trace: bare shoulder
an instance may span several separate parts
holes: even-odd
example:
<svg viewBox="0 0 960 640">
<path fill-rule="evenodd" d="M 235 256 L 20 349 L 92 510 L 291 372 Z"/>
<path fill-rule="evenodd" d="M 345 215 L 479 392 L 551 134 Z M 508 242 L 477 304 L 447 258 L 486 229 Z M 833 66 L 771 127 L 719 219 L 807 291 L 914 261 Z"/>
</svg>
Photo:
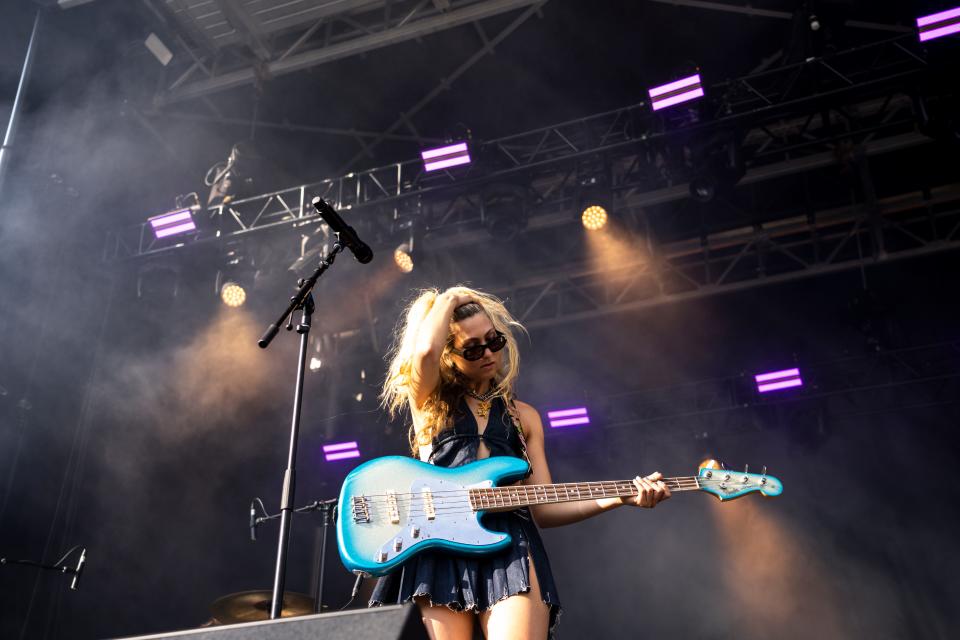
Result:
<svg viewBox="0 0 960 640">
<path fill-rule="evenodd" d="M 529 435 L 535 433 L 542 433 L 542 422 L 539 413 L 535 407 L 523 401 L 517 400 L 515 404 L 520 415 L 520 419 L 524 427 L 525 432 Z"/>
</svg>

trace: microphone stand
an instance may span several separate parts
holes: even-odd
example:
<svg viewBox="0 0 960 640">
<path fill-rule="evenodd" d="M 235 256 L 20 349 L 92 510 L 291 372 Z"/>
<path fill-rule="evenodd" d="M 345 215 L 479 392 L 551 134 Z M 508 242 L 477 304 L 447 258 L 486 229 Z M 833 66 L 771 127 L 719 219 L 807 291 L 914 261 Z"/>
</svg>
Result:
<svg viewBox="0 0 960 640">
<path fill-rule="evenodd" d="M 37 561 L 0 557 L 0 566 L 9 565 L 21 565 L 30 566 L 44 570 L 52 571 L 63 574 L 69 574 L 73 576 L 69 588 L 72 590 L 77 590 L 86 559 L 86 548 L 83 548 L 76 567 L 72 567 L 62 564 L 79 546 L 72 549 L 56 563 L 52 565 L 48 565 Z"/>
<path fill-rule="evenodd" d="M 293 329 L 292 313 L 297 310 L 302 310 L 301 320 L 295 327 L 301 338 L 300 343 L 287 466 L 284 476 L 281 500 L 281 519 L 270 615 L 270 619 L 279 619 L 281 614 L 285 582 L 286 564 L 289 542 L 295 490 L 295 466 L 301 413 L 304 376 L 309 333 L 312 315 L 315 310 L 315 305 L 311 291 L 319 278 L 333 263 L 336 257 L 344 249 L 338 233 L 337 240 L 328 256 L 322 260 L 314 273 L 307 279 L 298 281 L 299 288 L 287 308 L 277 321 L 268 327 L 258 343 L 261 348 L 266 348 L 277 334 L 280 327 L 290 315 L 287 330 Z"/>
</svg>

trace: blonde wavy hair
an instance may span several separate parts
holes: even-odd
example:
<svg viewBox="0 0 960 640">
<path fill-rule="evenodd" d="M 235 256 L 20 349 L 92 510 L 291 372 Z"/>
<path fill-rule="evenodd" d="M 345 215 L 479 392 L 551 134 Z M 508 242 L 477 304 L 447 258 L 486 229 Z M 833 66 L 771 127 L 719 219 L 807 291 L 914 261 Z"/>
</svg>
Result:
<svg viewBox="0 0 960 640">
<path fill-rule="evenodd" d="M 407 306 L 394 331 L 392 346 L 386 357 L 389 364 L 386 377 L 380 395 L 381 405 L 392 419 L 408 408 L 412 414 L 410 384 L 413 358 L 419 329 L 440 294 L 437 288 L 421 290 Z M 448 426 L 452 412 L 463 395 L 466 381 L 454 365 L 452 357 L 453 334 L 450 330 L 440 361 L 440 382 L 419 410 L 422 421 L 419 431 L 411 419 L 408 436 L 411 452 L 417 456 L 419 446 L 428 445 L 437 434 Z M 451 293 L 473 297 L 480 309 L 470 313 L 469 304 L 459 308 L 468 312 L 459 319 L 464 319 L 482 312 L 488 316 L 494 328 L 506 336 L 505 356 L 494 380 L 497 390 L 496 396 L 502 397 L 509 403 L 513 398 L 513 386 L 519 373 L 519 348 L 512 329 L 526 332 L 525 328 L 514 319 L 501 300 L 495 296 L 464 286 L 450 288 Z"/>
</svg>

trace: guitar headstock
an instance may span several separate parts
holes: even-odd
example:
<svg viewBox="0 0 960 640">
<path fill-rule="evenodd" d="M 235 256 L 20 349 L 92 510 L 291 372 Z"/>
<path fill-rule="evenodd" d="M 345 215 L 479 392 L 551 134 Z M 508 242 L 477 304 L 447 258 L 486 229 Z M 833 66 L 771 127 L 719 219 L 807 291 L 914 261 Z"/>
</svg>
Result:
<svg viewBox="0 0 960 640">
<path fill-rule="evenodd" d="M 750 473 L 748 466 L 742 472 L 727 470 L 722 463 L 715 460 L 705 460 L 699 465 L 698 482 L 701 489 L 716 496 L 722 501 L 731 500 L 756 491 L 767 497 L 774 497 L 780 495 L 784 489 L 780 480 L 766 473 L 766 466 L 760 474 Z"/>
</svg>

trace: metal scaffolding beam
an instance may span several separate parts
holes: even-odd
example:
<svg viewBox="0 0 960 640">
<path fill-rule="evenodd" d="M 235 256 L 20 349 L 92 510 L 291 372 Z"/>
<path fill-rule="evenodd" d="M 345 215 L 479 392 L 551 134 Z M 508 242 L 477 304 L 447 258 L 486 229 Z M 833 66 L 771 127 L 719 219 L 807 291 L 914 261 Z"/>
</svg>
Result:
<svg viewBox="0 0 960 640">
<path fill-rule="evenodd" d="M 159 107 L 252 83 L 259 77 L 274 77 L 302 70 L 471 23 L 543 2 L 542 0 L 452 0 L 449 9 L 441 12 L 430 3 L 422 2 L 405 14 L 392 17 L 379 6 L 375 12 L 367 5 L 383 3 L 366 3 L 361 8 L 368 10 L 353 15 L 339 14 L 326 16 L 329 25 L 336 21 L 349 27 L 336 41 L 326 41 L 314 49 L 292 53 L 303 46 L 317 29 L 315 19 L 310 19 L 307 38 L 300 37 L 293 44 L 274 51 L 267 51 L 263 40 L 255 37 L 256 22 L 248 16 L 233 18 L 247 30 L 254 49 L 264 62 L 257 67 L 247 66 L 231 69 L 221 69 L 223 61 L 207 78 L 188 83 L 184 82 L 182 77 L 169 88 L 155 97 L 155 104 Z M 201 64 L 201 57 L 197 56 L 196 64 Z M 243 14 L 239 8 L 234 13 Z"/>
<path fill-rule="evenodd" d="M 498 295 L 511 301 L 513 311 L 529 327 L 543 327 L 707 297 L 896 261 L 960 248 L 960 187 L 952 185 L 935 190 L 928 199 L 922 194 L 907 194 L 877 202 L 875 211 L 865 211 L 858 205 L 736 229 L 650 248 L 650 242 L 634 247 L 635 260 L 615 266 L 572 265 L 497 290 Z M 879 231 L 885 241 L 877 246 L 871 224 L 871 215 L 881 216 Z"/>
<path fill-rule="evenodd" d="M 371 221 L 386 211 L 395 221 L 405 208 L 404 203 L 433 198 L 435 208 L 448 211 L 439 219 L 429 221 L 433 233 L 448 228 L 452 244 L 476 239 L 462 228 L 474 226 L 482 212 L 468 195 L 494 181 L 522 179 L 530 185 L 541 204 L 531 213 L 531 230 L 571 223 L 568 192 L 578 177 L 577 162 L 599 156 L 608 157 L 614 176 L 615 208 L 637 208 L 686 198 L 693 168 L 674 159 L 683 156 L 682 149 L 672 149 L 674 137 L 692 138 L 709 136 L 711 132 L 735 125 L 746 132 L 741 143 L 746 156 L 752 158 L 741 184 L 746 185 L 827 166 L 837 161 L 834 149 L 838 140 L 862 144 L 867 155 L 894 151 L 930 141 L 917 133 L 909 96 L 883 82 L 885 73 L 907 83 L 925 70 L 925 59 L 902 52 L 896 39 L 834 56 L 825 63 L 844 70 L 855 62 L 886 60 L 886 64 L 873 64 L 871 73 L 855 75 L 850 95 L 831 93 L 832 105 L 825 105 L 823 95 L 813 94 L 801 101 L 782 85 L 808 71 L 814 61 L 725 83 L 710 89 L 727 114 L 695 128 L 669 128 L 643 103 L 476 144 L 476 156 L 485 159 L 460 172 L 425 173 L 419 158 L 260 195 L 207 211 L 203 215 L 218 222 L 221 235 L 246 234 L 263 229 L 320 222 L 308 204 L 314 193 L 328 199 L 337 207 Z M 177 249 L 185 244 L 155 242 L 143 224 L 109 232 L 105 256 L 110 259 L 142 256 Z M 855 99 L 861 80 L 872 97 Z M 781 101 L 789 104 L 789 110 L 779 111 Z M 413 207 L 411 215 L 421 215 L 420 207 Z M 188 244 L 212 238 L 202 235 Z"/>
</svg>

